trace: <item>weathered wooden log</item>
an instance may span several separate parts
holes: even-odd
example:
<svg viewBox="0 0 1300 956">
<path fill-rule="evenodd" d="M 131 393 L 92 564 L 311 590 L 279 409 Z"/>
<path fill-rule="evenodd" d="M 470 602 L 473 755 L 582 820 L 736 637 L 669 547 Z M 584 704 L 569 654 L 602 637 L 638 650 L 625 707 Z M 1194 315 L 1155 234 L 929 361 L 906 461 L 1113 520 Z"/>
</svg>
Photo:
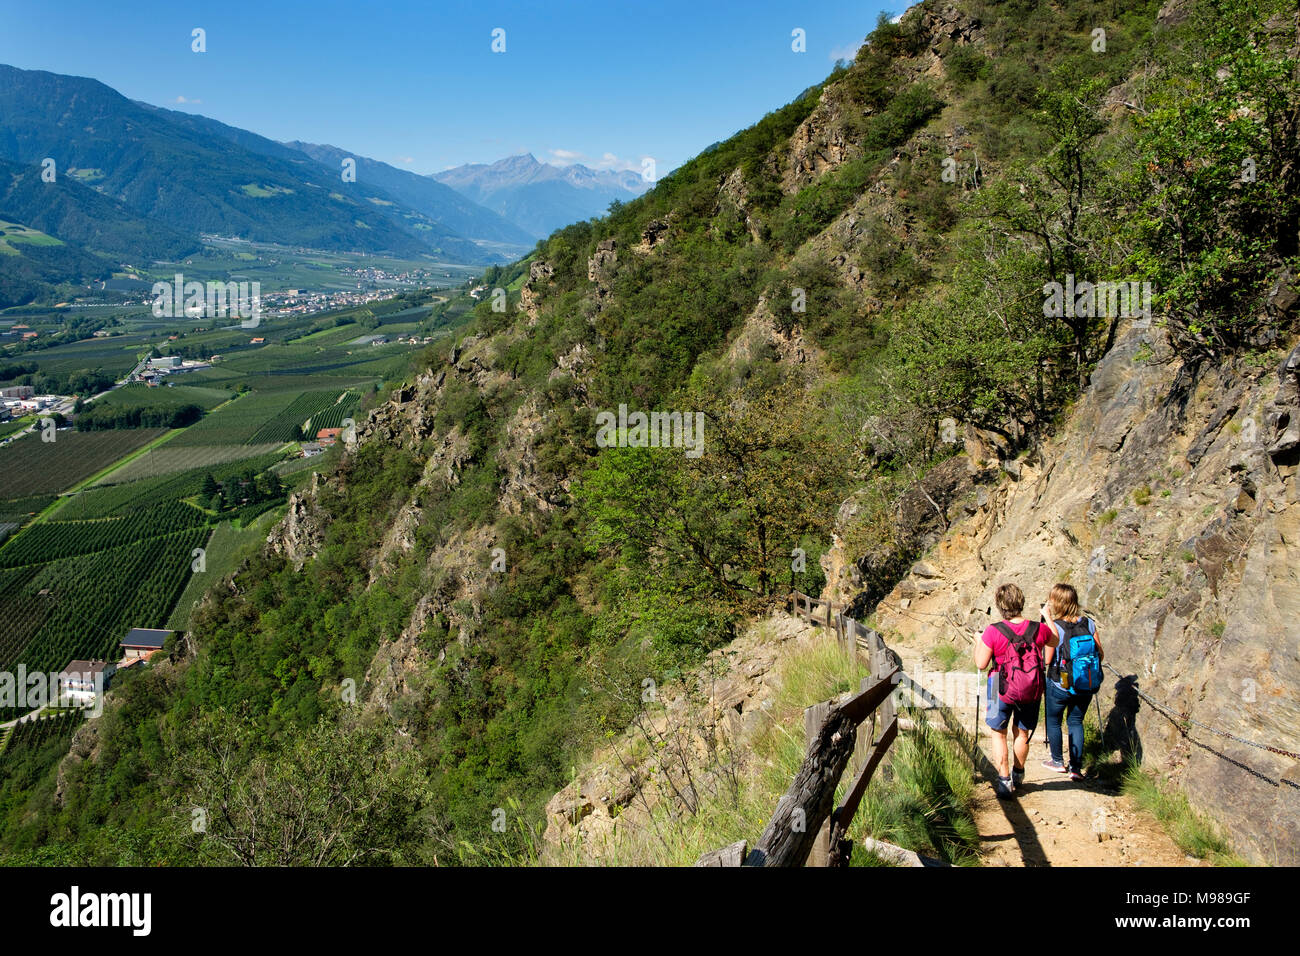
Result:
<svg viewBox="0 0 1300 956">
<path fill-rule="evenodd" d="M 874 731 L 872 723 L 875 719 L 874 713 L 871 718 L 865 721 L 859 726 L 854 753 L 849 765 L 848 772 L 856 776 L 870 758 L 873 749 Z M 872 678 L 866 677 L 860 683 L 860 690 L 866 690 L 873 682 Z"/>
<path fill-rule="evenodd" d="M 843 804 L 831 814 L 830 849 L 827 861 L 827 866 L 848 866 L 851 855 L 851 842 L 847 837 L 847 832 L 873 774 L 896 737 L 898 729 L 898 721 L 895 717 L 886 726 L 870 757 L 852 784 Z"/>
<path fill-rule="evenodd" d="M 863 842 L 865 848 L 881 859 L 896 866 L 905 867 L 946 867 L 951 865 L 937 859 L 923 856 L 913 851 L 882 841 L 866 838 Z"/>
<path fill-rule="evenodd" d="M 833 810 L 835 789 L 852 755 L 856 740 L 857 725 L 877 707 L 893 689 L 895 672 L 883 675 L 868 688 L 840 706 L 832 706 L 811 744 L 808 753 L 788 791 L 782 796 L 763 834 L 746 859 L 746 866 L 802 866 L 807 859 L 823 823 Z"/>
<path fill-rule="evenodd" d="M 864 688 L 855 696 L 840 706 L 843 712 L 859 723 L 875 711 L 878 706 L 885 700 L 897 685 L 900 675 L 897 667 L 888 669 L 868 686 Z"/>
<path fill-rule="evenodd" d="M 742 840 L 737 842 L 709 852 L 701 856 L 694 865 L 698 867 L 739 867 L 743 865 L 747 849 L 747 840 Z"/>
<path fill-rule="evenodd" d="M 812 751 L 818 734 L 833 706 L 832 701 L 824 701 L 805 709 L 805 725 L 806 745 L 808 752 Z M 807 860 L 807 865 L 811 867 L 826 867 L 829 863 L 829 855 L 831 844 L 831 833 L 828 816 L 826 821 L 817 828 L 817 833 Z"/>
</svg>

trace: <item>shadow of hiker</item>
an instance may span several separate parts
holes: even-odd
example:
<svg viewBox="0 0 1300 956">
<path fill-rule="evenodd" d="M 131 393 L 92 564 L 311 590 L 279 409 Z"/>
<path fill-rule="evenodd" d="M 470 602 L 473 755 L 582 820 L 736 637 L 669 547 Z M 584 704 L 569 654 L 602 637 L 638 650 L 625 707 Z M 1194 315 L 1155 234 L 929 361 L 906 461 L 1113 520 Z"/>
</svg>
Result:
<svg viewBox="0 0 1300 956">
<path fill-rule="evenodd" d="M 1119 678 L 1114 687 L 1114 703 L 1106 717 L 1103 733 L 1103 739 L 1107 746 L 1120 752 L 1121 759 L 1125 762 L 1132 760 L 1140 763 L 1143 755 L 1142 745 L 1136 722 L 1141 705 L 1136 674 Z"/>
<path fill-rule="evenodd" d="M 1050 865 L 1045 851 L 1038 837 L 1036 828 L 1015 797 L 997 801 L 1012 829 L 1012 834 L 1018 846 L 1024 865 Z M 977 771 L 992 788 L 998 777 L 997 768 L 977 745 Z M 982 836 L 980 840 L 997 839 L 1005 839 L 1005 837 L 996 836 Z"/>
<path fill-rule="evenodd" d="M 1137 764 L 1142 762 L 1143 753 L 1140 737 L 1136 728 L 1136 717 L 1141 705 L 1136 675 L 1129 675 L 1118 680 L 1115 686 L 1115 704 L 1107 717 L 1104 734 L 1107 744 L 1120 750 L 1121 757 L 1127 761 L 1131 757 Z M 1190 736 L 1188 727 L 1156 706 L 1151 710 L 1165 719 L 1189 743 L 1233 765 L 1272 786 L 1279 786 L 1279 781 L 1212 746 Z"/>
</svg>

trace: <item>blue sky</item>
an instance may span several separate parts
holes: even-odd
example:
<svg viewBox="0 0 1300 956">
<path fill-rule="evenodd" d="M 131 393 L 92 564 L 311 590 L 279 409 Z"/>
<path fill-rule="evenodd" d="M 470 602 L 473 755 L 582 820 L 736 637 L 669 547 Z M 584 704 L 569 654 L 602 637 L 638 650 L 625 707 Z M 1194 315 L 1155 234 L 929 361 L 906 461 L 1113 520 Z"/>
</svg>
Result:
<svg viewBox="0 0 1300 956">
<path fill-rule="evenodd" d="M 654 157 L 659 175 L 788 101 L 829 72 L 837 57 L 850 57 L 883 10 L 900 14 L 907 3 L 793 2 L 633 2 L 629 0 L 530 2 L 330 2 L 120 2 L 62 0 L 57 4 L 0 0 L 0 63 L 97 78 L 132 99 L 198 113 L 280 140 L 298 139 L 330 144 L 421 173 L 528 151 L 543 160 L 640 169 L 642 157 Z M 207 52 L 191 51 L 191 30 L 205 29 Z M 491 52 L 493 29 L 505 29 L 505 53 Z M 792 30 L 805 31 L 806 53 L 792 52 Z"/>
</svg>

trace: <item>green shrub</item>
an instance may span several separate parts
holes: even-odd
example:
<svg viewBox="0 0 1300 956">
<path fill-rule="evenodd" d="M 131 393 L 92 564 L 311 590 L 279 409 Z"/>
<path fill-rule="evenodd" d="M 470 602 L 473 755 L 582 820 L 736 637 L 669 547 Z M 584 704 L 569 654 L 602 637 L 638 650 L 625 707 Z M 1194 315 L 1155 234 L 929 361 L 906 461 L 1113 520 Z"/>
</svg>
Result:
<svg viewBox="0 0 1300 956">
<path fill-rule="evenodd" d="M 1021 62 L 1003 60 L 993 66 L 989 86 L 989 92 L 994 102 L 1005 112 L 1011 112 L 1029 109 L 1037 104 L 1039 85 L 1031 69 Z"/>
<path fill-rule="evenodd" d="M 989 60 L 977 49 L 971 45 L 961 45 L 952 49 L 945 59 L 944 65 L 946 74 L 959 88 L 986 75 L 989 69 Z"/>
<path fill-rule="evenodd" d="M 951 671 L 965 655 L 955 647 L 945 644 L 934 648 L 931 652 L 931 656 L 944 671 Z"/>
</svg>

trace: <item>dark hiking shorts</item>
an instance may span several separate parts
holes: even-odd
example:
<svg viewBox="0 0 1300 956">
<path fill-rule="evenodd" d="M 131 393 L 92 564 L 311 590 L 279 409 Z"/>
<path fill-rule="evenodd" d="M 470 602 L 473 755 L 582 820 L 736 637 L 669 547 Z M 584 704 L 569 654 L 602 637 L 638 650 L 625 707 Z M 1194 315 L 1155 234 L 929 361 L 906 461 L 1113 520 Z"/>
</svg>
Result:
<svg viewBox="0 0 1300 956">
<path fill-rule="evenodd" d="M 1013 719 L 1016 727 L 1031 733 L 1036 729 L 1041 708 L 1041 700 L 1036 700 L 1030 704 L 1014 704 L 1003 702 L 994 691 L 994 677 L 990 676 L 986 686 L 988 701 L 985 720 L 988 726 L 994 730 L 1001 732 L 1006 730 Z"/>
</svg>

